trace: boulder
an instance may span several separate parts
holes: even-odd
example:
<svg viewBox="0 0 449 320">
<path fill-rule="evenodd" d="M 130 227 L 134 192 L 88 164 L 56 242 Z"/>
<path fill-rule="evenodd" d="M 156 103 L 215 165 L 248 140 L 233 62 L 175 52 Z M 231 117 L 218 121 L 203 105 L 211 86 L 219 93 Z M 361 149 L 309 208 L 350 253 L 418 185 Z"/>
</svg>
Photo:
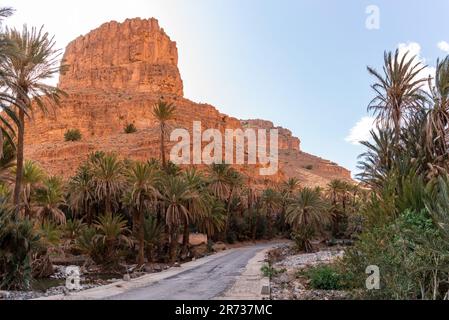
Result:
<svg viewBox="0 0 449 320">
<path fill-rule="evenodd" d="M 207 244 L 202 244 L 200 245 L 191 247 L 191 249 L 190 250 L 193 258 L 199 258 L 203 257 L 208 254 L 208 249 Z"/>
<path fill-rule="evenodd" d="M 189 238 L 189 242 L 191 246 L 198 246 L 204 244 L 208 245 L 207 244 L 208 242 L 208 238 L 206 234 L 194 233 L 196 234 L 190 234 Z"/>
<path fill-rule="evenodd" d="M 212 249 L 216 252 L 218 252 L 223 251 L 227 249 L 226 244 L 222 242 L 219 242 L 215 243 L 212 247 Z"/>
</svg>

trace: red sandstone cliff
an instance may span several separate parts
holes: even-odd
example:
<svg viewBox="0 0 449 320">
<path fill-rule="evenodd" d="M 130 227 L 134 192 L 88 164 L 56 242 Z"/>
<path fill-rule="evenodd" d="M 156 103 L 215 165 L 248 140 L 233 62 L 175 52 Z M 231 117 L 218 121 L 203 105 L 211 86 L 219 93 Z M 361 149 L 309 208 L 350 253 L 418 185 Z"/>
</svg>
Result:
<svg viewBox="0 0 449 320">
<path fill-rule="evenodd" d="M 64 57 L 65 63 L 69 65 L 67 72 L 60 77 L 59 86 L 69 94 L 54 114 L 47 116 L 37 112 L 27 125 L 25 157 L 38 161 L 49 173 L 67 176 L 71 175 L 90 152 L 98 150 L 116 152 L 123 157 L 141 160 L 159 156 L 157 124 L 151 113 L 154 104 L 161 98 L 174 103 L 177 108 L 177 115 L 172 127 L 191 129 L 193 121 L 201 121 L 204 128 L 215 128 L 220 130 L 240 128 L 257 128 L 270 129 L 274 127 L 271 122 L 260 120 L 239 120 L 220 113 L 217 109 L 210 105 L 195 103 L 183 97 L 183 85 L 177 65 L 178 55 L 176 45 L 159 26 L 157 20 L 130 19 L 122 23 L 113 22 L 107 23 L 86 35 L 78 38 L 68 45 Z M 306 185 L 325 185 L 330 179 L 337 178 L 350 179 L 349 171 L 330 162 L 300 151 L 300 141 L 287 129 L 279 128 L 280 172 L 270 179 L 277 181 L 294 176 L 299 178 Z M 64 133 L 69 129 L 79 129 L 83 137 L 80 142 L 64 142 Z M 123 127 L 133 122 L 139 131 L 135 134 L 124 134 Z"/>
<path fill-rule="evenodd" d="M 183 97 L 183 85 L 178 68 L 178 56 L 176 43 L 172 41 L 159 26 L 156 19 L 143 20 L 139 19 L 128 19 L 124 23 L 110 22 L 105 24 L 86 35 L 78 38 L 68 45 L 63 58 L 69 67 L 68 71 L 60 77 L 60 87 L 65 90 L 73 90 L 98 89 L 154 93 L 168 93 Z"/>
</svg>

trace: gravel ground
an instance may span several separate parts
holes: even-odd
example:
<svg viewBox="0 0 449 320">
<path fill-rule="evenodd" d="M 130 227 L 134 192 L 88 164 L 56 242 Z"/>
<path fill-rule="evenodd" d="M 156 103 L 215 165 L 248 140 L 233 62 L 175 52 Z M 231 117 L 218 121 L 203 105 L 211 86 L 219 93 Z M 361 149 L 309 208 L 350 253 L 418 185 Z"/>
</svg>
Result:
<svg viewBox="0 0 449 320">
<path fill-rule="evenodd" d="M 294 268 L 299 269 L 313 266 L 321 264 L 327 264 L 335 261 L 335 259 L 343 257 L 344 251 L 319 251 L 319 252 L 307 254 L 299 254 L 291 256 L 286 257 L 284 260 L 279 262 L 274 265 L 275 267 L 286 268 Z"/>
<path fill-rule="evenodd" d="M 295 253 L 291 246 L 284 246 L 275 253 L 276 261 L 273 265 L 274 268 L 282 272 L 271 279 L 272 295 L 272 300 L 341 300 L 348 299 L 348 293 L 343 291 L 317 290 L 313 290 L 308 287 L 308 281 L 303 278 L 298 278 L 296 273 L 300 270 L 323 264 L 329 264 L 340 258 L 344 255 L 344 251 L 340 248 L 329 249 L 325 248 L 315 253 L 307 254 L 299 254 Z"/>
</svg>

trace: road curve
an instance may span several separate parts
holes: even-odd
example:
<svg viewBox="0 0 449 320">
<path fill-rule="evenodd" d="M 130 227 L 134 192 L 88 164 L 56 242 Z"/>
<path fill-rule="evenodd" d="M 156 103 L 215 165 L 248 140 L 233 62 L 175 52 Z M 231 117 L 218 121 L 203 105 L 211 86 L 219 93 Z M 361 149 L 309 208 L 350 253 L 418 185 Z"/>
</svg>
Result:
<svg viewBox="0 0 449 320">
<path fill-rule="evenodd" d="M 187 270 L 178 274 L 147 286 L 131 290 L 108 298 L 108 300 L 210 300 L 219 297 L 234 284 L 237 278 L 244 270 L 249 260 L 262 250 L 273 247 L 273 243 L 266 243 L 248 247 L 244 247 L 232 250 L 228 254 L 220 255 L 204 264 L 193 269 Z"/>
</svg>

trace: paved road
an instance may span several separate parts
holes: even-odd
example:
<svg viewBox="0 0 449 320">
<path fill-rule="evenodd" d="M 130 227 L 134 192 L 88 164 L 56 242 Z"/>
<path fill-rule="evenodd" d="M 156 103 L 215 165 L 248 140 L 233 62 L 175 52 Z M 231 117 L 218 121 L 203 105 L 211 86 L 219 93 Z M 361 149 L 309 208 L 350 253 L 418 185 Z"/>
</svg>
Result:
<svg viewBox="0 0 449 320">
<path fill-rule="evenodd" d="M 257 253 L 273 246 L 273 244 L 259 244 L 254 246 L 241 248 L 231 251 L 227 254 L 218 256 L 218 257 L 194 269 L 186 271 L 148 286 L 132 290 L 122 294 L 114 296 L 108 299 L 117 300 L 210 300 L 218 297 L 233 285 L 236 279 L 244 270 L 249 260 L 253 258 Z"/>
</svg>

